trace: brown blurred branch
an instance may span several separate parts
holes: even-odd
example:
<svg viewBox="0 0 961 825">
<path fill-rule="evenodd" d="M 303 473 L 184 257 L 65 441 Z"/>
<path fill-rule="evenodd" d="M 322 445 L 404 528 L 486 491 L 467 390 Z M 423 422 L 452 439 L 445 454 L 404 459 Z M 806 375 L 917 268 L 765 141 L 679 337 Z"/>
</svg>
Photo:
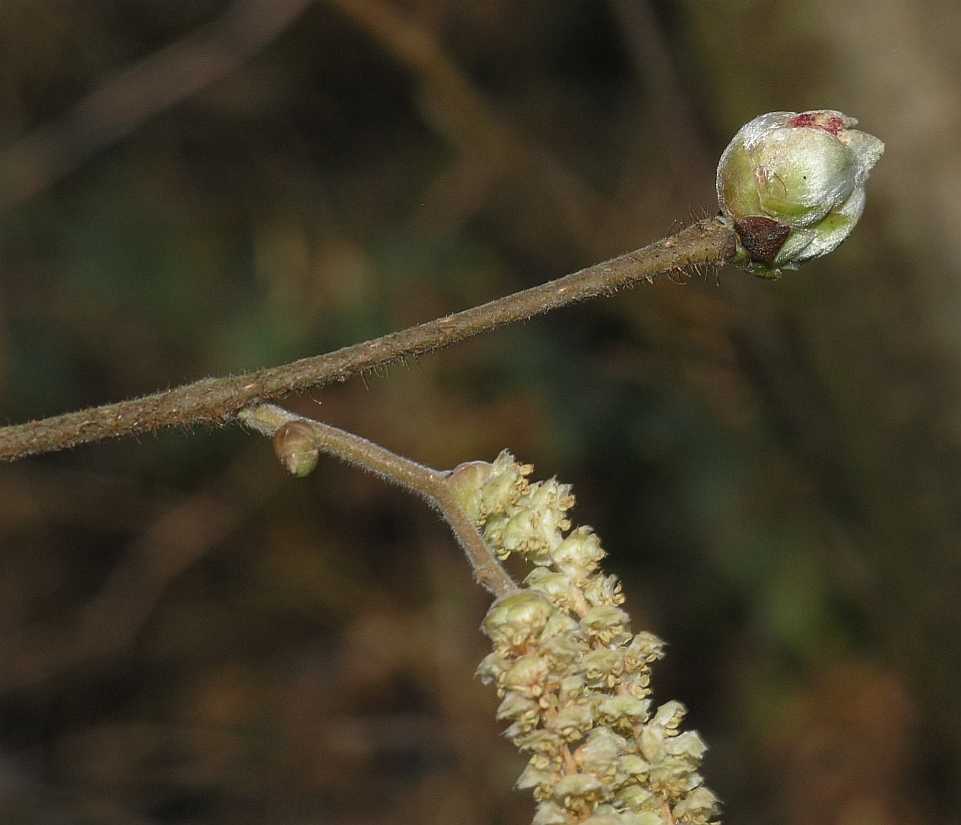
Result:
<svg viewBox="0 0 961 825">
<path fill-rule="evenodd" d="M 643 281 L 652 282 L 656 275 L 703 264 L 724 264 L 733 258 L 736 250 L 735 233 L 717 219 L 705 219 L 653 244 L 549 282 L 414 327 L 328 353 L 237 376 L 207 379 L 155 394 L 0 429 L 0 460 L 9 461 L 106 439 L 159 430 L 166 427 L 205 424 L 222 425 L 232 420 L 242 409 L 262 401 L 282 398 L 292 393 L 339 382 L 382 365 L 435 351 L 473 336 L 540 315 L 575 302 L 610 294 Z"/>
<path fill-rule="evenodd" d="M 380 0 L 328 0 L 410 71 L 422 85 L 421 104 L 430 123 L 477 163 L 506 172 L 539 176 L 557 206 L 565 225 L 583 249 L 591 249 L 599 226 L 607 225 L 610 208 L 607 202 L 570 171 L 549 151 L 516 128 L 495 109 L 433 36 L 411 16 Z"/>
<path fill-rule="evenodd" d="M 18 634 L 7 633 L 0 643 L 0 658 L 7 664 L 0 674 L 0 693 L 27 688 L 60 676 L 74 669 L 101 665 L 120 655 L 133 644 L 172 583 L 244 524 L 254 510 L 247 480 L 257 477 L 255 501 L 263 504 L 282 481 L 278 478 L 259 477 L 260 451 L 243 450 L 225 470 L 189 496 L 164 501 L 154 516 L 148 516 L 143 506 L 134 509 L 132 523 L 138 534 L 90 602 L 75 612 L 69 612 L 57 626 L 31 625 Z M 105 497 L 115 506 L 110 512 L 115 528 L 118 515 L 132 503 L 129 492 L 124 497 L 124 483 L 77 474 L 66 474 L 71 489 L 60 494 L 81 499 L 81 503 L 102 510 Z M 92 486 L 97 495 L 93 501 L 87 494 Z M 238 499 L 248 502 L 243 508 L 236 505 Z"/>
<path fill-rule="evenodd" d="M 217 20 L 192 32 L 185 37 L 112 76 L 59 120 L 37 128 L 0 153 L 0 211 L 22 202 L 60 180 L 98 151 L 129 134 L 146 120 L 226 76 L 261 50 L 282 32 L 311 4 L 313 0 L 238 0 Z"/>
<path fill-rule="evenodd" d="M 689 90 L 684 85 L 669 47 L 665 33 L 657 18 L 651 0 L 608 0 L 608 5 L 619 26 L 628 55 L 633 64 L 638 81 L 649 109 L 643 116 L 656 129 L 663 143 L 672 147 L 671 154 L 663 159 L 671 171 L 683 169 L 688 180 L 702 180 L 712 172 L 715 164 L 698 136 L 700 132 Z M 638 140 L 631 155 L 623 161 L 625 169 L 645 169 L 649 163 L 649 149 L 643 140 Z M 626 188 L 645 180 L 644 176 L 627 173 L 621 177 L 621 184 Z"/>
</svg>

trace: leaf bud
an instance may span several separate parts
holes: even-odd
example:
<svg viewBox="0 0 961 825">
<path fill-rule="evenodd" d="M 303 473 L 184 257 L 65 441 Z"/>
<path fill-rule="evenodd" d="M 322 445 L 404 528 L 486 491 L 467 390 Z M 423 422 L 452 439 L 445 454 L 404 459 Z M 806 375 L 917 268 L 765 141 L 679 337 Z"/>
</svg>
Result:
<svg viewBox="0 0 961 825">
<path fill-rule="evenodd" d="M 273 437 L 273 445 L 277 458 L 290 473 L 297 477 L 304 477 L 310 474 L 315 468 L 318 462 L 319 450 L 313 430 L 309 424 L 303 421 L 295 420 L 286 423 L 277 430 Z"/>
<path fill-rule="evenodd" d="M 865 186 L 870 171 L 883 154 L 884 144 L 873 136 L 852 128 L 857 120 L 833 109 L 802 112 L 771 112 L 754 118 L 738 131 L 720 158 L 717 175 L 717 193 L 722 214 L 732 222 L 740 241 L 739 262 L 762 277 L 777 278 L 781 269 L 796 269 L 799 263 L 832 252 L 852 231 L 864 210 Z"/>
</svg>

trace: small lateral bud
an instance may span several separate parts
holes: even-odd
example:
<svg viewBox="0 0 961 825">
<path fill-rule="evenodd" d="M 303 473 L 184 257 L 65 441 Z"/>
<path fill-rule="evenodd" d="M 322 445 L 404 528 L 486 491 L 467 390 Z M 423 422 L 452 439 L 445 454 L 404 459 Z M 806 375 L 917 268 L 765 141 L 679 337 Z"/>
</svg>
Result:
<svg viewBox="0 0 961 825">
<path fill-rule="evenodd" d="M 276 431 L 273 438 L 273 443 L 276 456 L 286 469 L 293 475 L 297 477 L 305 477 L 313 471 L 318 463 L 319 451 L 313 431 L 309 424 L 302 421 L 292 421 L 285 424 Z"/>
</svg>

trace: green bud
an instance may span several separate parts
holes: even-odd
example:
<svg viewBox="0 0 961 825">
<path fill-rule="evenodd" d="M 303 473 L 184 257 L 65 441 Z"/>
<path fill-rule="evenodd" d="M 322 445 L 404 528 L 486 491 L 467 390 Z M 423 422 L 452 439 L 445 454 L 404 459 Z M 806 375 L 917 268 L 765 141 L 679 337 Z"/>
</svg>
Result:
<svg viewBox="0 0 961 825">
<path fill-rule="evenodd" d="M 863 212 L 867 175 L 883 154 L 884 144 L 875 137 L 852 128 L 858 121 L 835 110 L 801 112 L 771 112 L 753 119 L 739 130 L 721 156 L 717 176 L 718 199 L 723 215 L 732 222 L 742 244 L 738 262 L 762 277 L 778 277 L 781 269 L 796 269 L 801 262 L 830 253 L 850 234 Z"/>
<path fill-rule="evenodd" d="M 319 452 L 313 430 L 307 422 L 294 420 L 287 423 L 280 427 L 275 433 L 273 439 L 274 450 L 278 459 L 291 474 L 297 477 L 304 477 L 310 474 L 315 468 L 318 462 Z"/>
</svg>

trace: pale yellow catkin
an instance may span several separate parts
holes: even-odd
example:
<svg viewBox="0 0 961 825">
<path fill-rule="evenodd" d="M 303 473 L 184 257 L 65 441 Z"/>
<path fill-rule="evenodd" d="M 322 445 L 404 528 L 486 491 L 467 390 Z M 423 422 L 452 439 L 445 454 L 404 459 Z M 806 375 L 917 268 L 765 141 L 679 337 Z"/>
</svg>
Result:
<svg viewBox="0 0 961 825">
<path fill-rule="evenodd" d="M 679 701 L 652 704 L 651 664 L 663 656 L 664 642 L 648 632 L 632 633 L 619 580 L 599 567 L 606 554 L 591 527 L 572 528 L 567 513 L 575 501 L 570 486 L 556 481 L 528 482 L 531 466 L 518 464 L 506 450 L 493 463 L 473 462 L 457 467 L 447 479 L 459 503 L 501 560 L 516 552 L 534 566 L 521 589 L 495 600 L 481 626 L 494 647 L 477 669 L 482 682 L 495 685 L 501 700 L 496 718 L 507 723 L 506 736 L 530 758 L 516 785 L 531 790 L 538 805 L 532 825 L 708 825 L 716 822 L 719 803 L 698 772 L 706 746 L 697 732 L 680 730 L 686 710 Z"/>
</svg>

